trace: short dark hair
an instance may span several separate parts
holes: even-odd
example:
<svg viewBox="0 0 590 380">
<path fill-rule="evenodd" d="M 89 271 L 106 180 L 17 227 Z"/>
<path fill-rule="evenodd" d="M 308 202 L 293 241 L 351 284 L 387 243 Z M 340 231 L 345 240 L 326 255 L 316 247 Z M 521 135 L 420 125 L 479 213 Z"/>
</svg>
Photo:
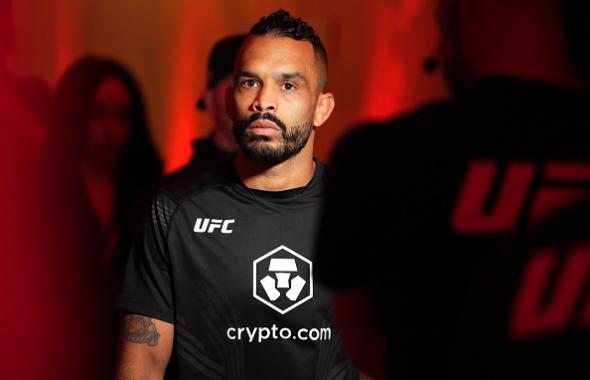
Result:
<svg viewBox="0 0 590 380">
<path fill-rule="evenodd" d="M 263 17 L 251 28 L 250 35 L 272 35 L 286 37 L 300 41 L 307 41 L 311 43 L 315 53 L 319 58 L 325 69 L 322 88 L 326 86 L 327 80 L 328 61 L 327 52 L 320 38 L 314 29 L 307 23 L 300 18 L 293 18 L 287 10 L 279 9 L 271 14 Z"/>
</svg>

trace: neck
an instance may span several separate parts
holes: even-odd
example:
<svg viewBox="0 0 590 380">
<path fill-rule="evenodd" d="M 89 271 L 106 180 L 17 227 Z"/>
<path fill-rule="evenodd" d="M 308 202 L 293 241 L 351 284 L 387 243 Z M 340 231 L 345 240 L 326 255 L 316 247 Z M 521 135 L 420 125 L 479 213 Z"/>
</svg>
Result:
<svg viewBox="0 0 590 380">
<path fill-rule="evenodd" d="M 312 180 L 315 170 L 316 164 L 313 158 L 312 144 L 308 141 L 306 147 L 298 154 L 281 163 L 274 165 L 267 164 L 255 161 L 249 158 L 244 152 L 240 151 L 235 163 L 236 170 L 241 180 L 248 188 L 267 191 L 282 191 L 306 186 Z"/>
</svg>

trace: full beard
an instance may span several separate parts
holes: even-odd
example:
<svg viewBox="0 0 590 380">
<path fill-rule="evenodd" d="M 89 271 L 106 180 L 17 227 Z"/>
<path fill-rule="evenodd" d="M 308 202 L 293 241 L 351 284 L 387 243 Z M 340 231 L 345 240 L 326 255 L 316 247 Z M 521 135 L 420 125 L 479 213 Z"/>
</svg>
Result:
<svg viewBox="0 0 590 380">
<path fill-rule="evenodd" d="M 256 161 L 274 165 L 281 163 L 300 152 L 306 144 L 310 136 L 313 129 L 312 121 L 288 128 L 280 119 L 273 115 L 266 113 L 265 114 L 257 113 L 244 120 L 234 124 L 233 132 L 236 140 L 241 148 L 249 158 Z M 276 124 L 281 129 L 281 134 L 278 141 L 274 141 L 273 137 L 253 134 L 248 130 L 249 125 L 255 121 L 262 119 L 269 120 Z"/>
</svg>

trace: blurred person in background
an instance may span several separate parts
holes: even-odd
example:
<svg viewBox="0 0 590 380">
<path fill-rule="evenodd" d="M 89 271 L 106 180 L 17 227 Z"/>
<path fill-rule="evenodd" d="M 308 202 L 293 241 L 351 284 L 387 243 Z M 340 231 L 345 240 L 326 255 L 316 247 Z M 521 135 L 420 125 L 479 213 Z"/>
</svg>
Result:
<svg viewBox="0 0 590 380">
<path fill-rule="evenodd" d="M 518 233 L 486 264 L 466 309 L 466 325 L 459 344 L 466 347 L 478 347 L 479 361 L 474 361 L 468 356 L 463 370 L 465 374 L 482 365 L 481 356 L 485 357 L 489 367 L 510 368 L 509 374 L 499 374 L 495 377 L 557 379 L 586 379 L 590 374 L 587 363 L 590 356 L 590 230 L 590 179 L 587 175 L 590 171 L 589 163 L 575 162 L 575 166 L 564 166 L 559 170 L 553 169 L 553 175 L 561 174 L 562 185 L 543 190 L 562 197 L 577 193 L 582 199 L 564 208 L 559 208 L 550 213 L 538 223 Z M 590 3 L 585 0 L 566 0 L 562 2 L 566 37 L 573 62 L 588 94 L 590 82 L 590 48 L 587 42 L 590 38 Z M 504 317 L 507 323 L 499 323 L 498 316 Z"/>
<path fill-rule="evenodd" d="M 127 239 L 129 226 L 136 225 L 142 216 L 143 201 L 162 173 L 162 165 L 150 137 L 142 95 L 137 82 L 126 68 L 110 59 L 88 56 L 79 59 L 68 68 L 58 83 L 55 95 L 55 120 L 50 134 L 46 152 L 47 159 L 55 164 L 55 170 L 70 173 L 69 182 L 61 184 L 59 190 L 61 198 L 71 206 L 73 212 L 84 221 L 83 225 L 91 235 L 92 247 L 97 251 L 91 254 L 106 267 L 114 257 L 117 247 L 123 247 L 120 252 L 125 252 L 128 247 L 127 243 L 122 244 L 121 239 Z"/>
<path fill-rule="evenodd" d="M 55 115 L 48 136 L 43 160 L 49 167 L 47 178 L 51 183 L 43 197 L 55 210 L 52 229 L 56 235 L 61 237 L 64 248 L 74 256 L 71 266 L 78 276 L 70 285 L 77 290 L 77 302 L 91 304 L 92 312 L 80 321 L 93 321 L 93 329 L 100 332 L 94 344 L 102 361 L 101 372 L 103 378 L 112 376 L 116 346 L 116 314 L 112 306 L 112 298 L 118 286 L 122 270 L 134 231 L 143 219 L 144 200 L 149 199 L 152 190 L 161 177 L 162 165 L 150 138 L 141 91 L 135 79 L 123 65 L 110 59 L 86 55 L 72 63 L 60 79 L 54 95 Z M 53 176 L 60 177 L 60 181 L 51 181 Z"/>
<path fill-rule="evenodd" d="M 81 255 L 62 243 L 69 237 L 56 233 L 55 226 L 58 222 L 60 209 L 44 197 L 54 184 L 63 182 L 68 174 L 57 171 L 49 176 L 50 164 L 42 159 L 42 148 L 46 141 L 51 104 L 48 87 L 38 80 L 19 77 L 8 69 L 7 59 L 13 44 L 13 22 L 11 1 L 0 0 L 0 207 L 2 214 L 0 225 L 1 259 L 0 286 L 3 290 L 0 324 L 2 371 L 2 378 L 28 380 L 47 379 L 51 380 L 104 379 L 105 374 L 100 372 L 103 365 L 103 358 L 96 345 L 101 336 L 93 304 L 95 299 L 82 299 L 78 296 L 82 288 L 86 290 L 84 283 L 85 270 L 77 259 Z"/>
<path fill-rule="evenodd" d="M 235 59 L 246 35 L 239 35 L 226 37 L 216 42 L 211 51 L 208 61 L 207 88 L 204 94 L 197 104 L 197 108 L 210 114 L 214 123 L 211 134 L 204 138 L 198 139 L 193 142 L 193 155 L 190 161 L 186 166 L 169 176 L 166 180 L 171 182 L 197 173 L 213 166 L 221 165 L 230 161 L 236 157 L 239 148 L 234 138 L 232 130 L 232 120 L 227 116 L 225 101 L 226 90 L 232 85 L 232 70 Z"/>
<path fill-rule="evenodd" d="M 527 234 L 548 215 L 587 196 L 590 155 L 587 139 L 590 116 L 587 111 L 588 99 L 566 43 L 560 0 L 439 0 L 438 19 L 442 35 L 439 60 L 453 95 L 450 101 L 424 107 L 416 113 L 387 122 L 364 126 L 345 137 L 338 146 L 331 161 L 319 238 L 315 271 L 319 280 L 333 288 L 333 309 L 351 359 L 359 368 L 378 378 L 506 379 L 511 378 L 586 378 L 588 373 L 574 375 L 568 368 L 569 362 L 542 351 L 549 346 L 538 343 L 546 337 L 562 337 L 587 328 L 575 321 L 579 313 L 560 315 L 556 327 L 554 316 L 562 312 L 560 300 L 554 308 L 535 298 L 524 297 L 513 308 L 525 310 L 522 315 L 505 308 L 484 308 L 488 313 L 476 313 L 480 305 L 501 293 L 500 288 L 482 288 L 482 278 L 509 285 L 511 301 L 518 298 L 520 282 L 527 283 L 523 272 L 514 272 L 518 277 L 503 277 L 503 271 L 489 273 L 504 246 L 515 237 Z M 565 348 L 572 353 L 572 341 L 555 339 L 552 353 Z M 519 335 L 511 328 L 515 325 L 532 334 Z M 574 297 L 572 305 L 583 305 L 584 297 Z M 587 357 L 587 346 L 572 360 Z M 579 290 L 578 284 L 567 283 L 570 289 Z"/>
</svg>

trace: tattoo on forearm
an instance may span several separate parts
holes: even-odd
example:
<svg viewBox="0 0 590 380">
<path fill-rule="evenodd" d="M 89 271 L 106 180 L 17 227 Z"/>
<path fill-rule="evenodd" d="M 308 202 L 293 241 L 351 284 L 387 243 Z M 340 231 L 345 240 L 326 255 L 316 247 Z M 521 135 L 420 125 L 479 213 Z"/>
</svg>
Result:
<svg viewBox="0 0 590 380">
<path fill-rule="evenodd" d="M 124 340 L 134 343 L 147 343 L 148 346 L 156 346 L 158 343 L 160 335 L 157 331 L 156 327 L 151 318 L 138 315 L 126 315 L 124 318 L 124 327 L 123 336 Z"/>
</svg>

